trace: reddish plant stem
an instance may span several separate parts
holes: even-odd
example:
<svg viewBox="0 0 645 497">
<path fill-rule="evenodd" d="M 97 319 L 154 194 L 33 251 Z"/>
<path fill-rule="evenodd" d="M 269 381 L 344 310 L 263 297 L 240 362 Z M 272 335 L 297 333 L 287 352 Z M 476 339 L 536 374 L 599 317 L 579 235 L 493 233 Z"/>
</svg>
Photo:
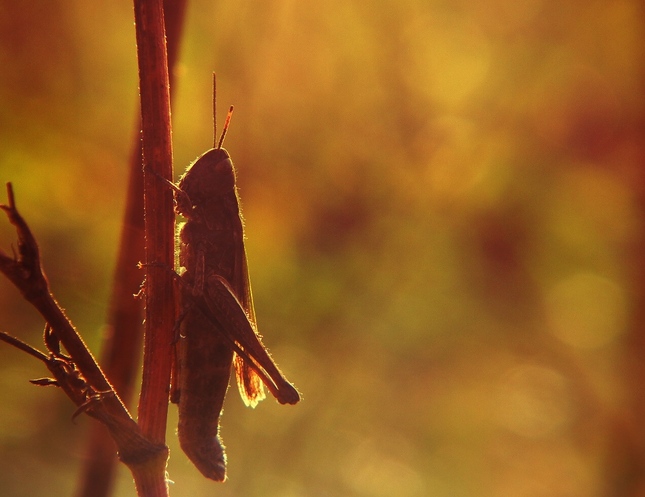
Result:
<svg viewBox="0 0 645 497">
<path fill-rule="evenodd" d="M 143 333 L 141 301 L 132 297 L 140 288 L 142 273 L 136 265 L 145 258 L 144 245 L 143 182 L 140 112 L 138 112 L 131 156 L 127 198 L 118 259 L 116 264 L 110 308 L 107 319 L 108 329 L 101 359 L 103 370 L 124 402 L 129 405 L 133 393 Z M 77 497 L 108 497 L 111 493 L 117 466 L 117 460 L 113 441 L 103 427 L 98 424 L 92 424 L 86 450 L 87 457 L 82 474 Z M 164 0 L 170 86 L 172 95 L 173 81 L 173 69 L 176 64 L 187 1 L 183 0 Z"/>
<path fill-rule="evenodd" d="M 172 178 L 172 156 L 169 83 L 162 0 L 135 0 L 135 18 L 141 97 L 143 155 L 144 164 L 145 252 L 146 282 L 145 286 L 146 328 L 144 339 L 144 373 L 139 408 L 139 423 L 144 433 L 153 441 L 164 442 L 171 362 L 171 345 L 173 337 L 174 313 L 173 283 L 171 272 L 174 248 L 173 235 L 174 221 L 172 191 L 157 177 Z"/>
<path fill-rule="evenodd" d="M 138 415 L 139 426 L 148 439 L 157 443 L 164 443 L 167 417 L 171 363 L 171 348 L 175 315 L 172 274 L 174 246 L 174 220 L 172 192 L 157 176 L 172 179 L 172 154 L 169 83 L 162 0 L 135 0 L 134 5 L 140 88 L 144 169 L 145 251 L 146 282 L 145 287 L 145 322 L 143 375 Z M 166 495 L 165 459 L 156 461 L 134 477 L 139 495 L 151 496 Z"/>
</svg>

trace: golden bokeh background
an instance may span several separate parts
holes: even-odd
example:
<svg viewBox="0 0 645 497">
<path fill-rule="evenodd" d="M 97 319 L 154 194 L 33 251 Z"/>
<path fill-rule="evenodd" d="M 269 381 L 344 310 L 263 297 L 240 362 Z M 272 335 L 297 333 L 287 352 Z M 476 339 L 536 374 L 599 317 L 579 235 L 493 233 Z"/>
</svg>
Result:
<svg viewBox="0 0 645 497">
<path fill-rule="evenodd" d="M 269 399 L 254 410 L 246 409 L 231 388 L 221 425 L 229 459 L 229 481 L 220 485 L 203 479 L 182 454 L 175 438 L 176 408 L 171 405 L 169 430 L 171 495 L 317 497 L 547 497 L 645 496 L 645 344 L 645 170 L 645 9 L 637 0 L 346 1 L 251 1 L 190 3 L 176 76 L 173 129 L 176 174 L 211 145 L 211 72 L 217 71 L 220 123 L 229 104 L 237 106 L 225 144 L 237 166 L 246 223 L 250 269 L 260 330 L 279 365 L 305 396 L 300 405 L 284 407 Z M 95 353 L 100 347 L 125 198 L 128 159 L 137 108 L 137 77 L 132 7 L 130 3 L 49 0 L 23 3 L 0 1 L 0 181 L 13 181 L 18 206 L 37 236 L 53 291 Z M 38 362 L 0 343 L 0 493 L 7 497 L 74 494 L 90 419 L 70 420 L 75 407 L 58 391 L 33 387 L 26 380 L 47 374 Z M 0 279 L 0 328 L 33 344 L 41 344 L 42 320 L 5 279 Z M 135 495 L 129 472 L 121 467 L 115 496 Z M 0 247 L 9 252 L 16 236 L 4 218 L 0 222 Z"/>
</svg>

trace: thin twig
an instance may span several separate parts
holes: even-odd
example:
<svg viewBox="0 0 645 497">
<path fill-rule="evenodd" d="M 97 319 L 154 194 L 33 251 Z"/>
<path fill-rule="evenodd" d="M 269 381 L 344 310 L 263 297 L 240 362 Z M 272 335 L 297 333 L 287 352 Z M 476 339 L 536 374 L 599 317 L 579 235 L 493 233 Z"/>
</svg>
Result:
<svg viewBox="0 0 645 497">
<path fill-rule="evenodd" d="M 10 257 L 0 250 L 0 271 L 4 273 L 21 292 L 27 301 L 34 305 L 49 324 L 83 373 L 88 379 L 92 385 L 101 390 L 112 390 L 111 386 L 103 374 L 86 345 L 50 292 L 48 282 L 41 267 L 39 250 L 35 239 L 27 224 L 17 210 L 11 183 L 7 183 L 7 192 L 9 201 L 9 205 L 0 205 L 0 209 L 4 210 L 12 225 L 16 228 L 18 239 L 18 253 L 16 257 Z M 130 417 L 120 400 L 115 406 L 115 414 L 124 418 Z"/>
<path fill-rule="evenodd" d="M 41 361 L 46 363 L 50 357 L 46 354 L 24 342 L 4 332 L 0 331 L 0 340 L 4 341 L 9 344 L 23 351 Z"/>
<path fill-rule="evenodd" d="M 18 252 L 12 258 L 0 250 L 0 270 L 19 290 L 25 298 L 39 311 L 46 321 L 50 335 L 46 340 L 48 347 L 55 348 L 45 360 L 43 354 L 25 344 L 21 345 L 17 339 L 3 339 L 38 359 L 43 360 L 59 385 L 77 406 L 83 406 L 98 393 L 110 392 L 85 411 L 106 425 L 117 445 L 121 460 L 127 464 L 141 465 L 158 454 L 164 447 L 147 441 L 111 386 L 81 338 L 50 292 L 48 283 L 41 266 L 39 249 L 36 240 L 27 224 L 17 210 L 12 186 L 8 182 L 7 187 L 8 204 L 0 206 L 16 229 L 18 240 Z M 69 355 L 64 357 L 58 350 L 58 341 L 63 344 Z"/>
</svg>

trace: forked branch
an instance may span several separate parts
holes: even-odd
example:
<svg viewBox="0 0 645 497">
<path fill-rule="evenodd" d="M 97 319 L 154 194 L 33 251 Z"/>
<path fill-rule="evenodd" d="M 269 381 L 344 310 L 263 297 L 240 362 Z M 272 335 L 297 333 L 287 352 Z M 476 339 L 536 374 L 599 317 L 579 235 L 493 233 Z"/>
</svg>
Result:
<svg viewBox="0 0 645 497">
<path fill-rule="evenodd" d="M 39 384 L 53 384 L 61 387 L 77 407 L 106 425 L 117 445 L 120 459 L 129 467 L 145 465 L 148 460 L 166 449 L 163 445 L 154 444 L 145 438 L 111 386 L 78 333 L 50 292 L 49 285 L 41 265 L 39 248 L 35 238 L 27 224 L 17 210 L 12 185 L 7 183 L 8 204 L 0 206 L 16 229 L 18 240 L 17 252 L 10 256 L 0 249 L 0 270 L 19 290 L 27 301 L 36 307 L 47 323 L 45 343 L 50 351 L 48 355 L 4 333 L 0 333 L 0 339 L 43 361 L 54 377 L 51 381 Z M 70 356 L 63 355 L 58 346 L 60 341 Z"/>
</svg>

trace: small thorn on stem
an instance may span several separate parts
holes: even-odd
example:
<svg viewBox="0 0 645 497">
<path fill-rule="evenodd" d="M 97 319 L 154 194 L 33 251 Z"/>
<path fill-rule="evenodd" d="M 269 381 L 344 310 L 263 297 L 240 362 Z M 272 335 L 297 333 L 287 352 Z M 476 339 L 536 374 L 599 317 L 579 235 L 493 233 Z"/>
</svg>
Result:
<svg viewBox="0 0 645 497">
<path fill-rule="evenodd" d="M 7 182 L 6 184 L 8 200 L 8 204 L 10 209 L 15 209 L 14 193 L 13 191 L 12 184 L 11 182 Z"/>
</svg>

